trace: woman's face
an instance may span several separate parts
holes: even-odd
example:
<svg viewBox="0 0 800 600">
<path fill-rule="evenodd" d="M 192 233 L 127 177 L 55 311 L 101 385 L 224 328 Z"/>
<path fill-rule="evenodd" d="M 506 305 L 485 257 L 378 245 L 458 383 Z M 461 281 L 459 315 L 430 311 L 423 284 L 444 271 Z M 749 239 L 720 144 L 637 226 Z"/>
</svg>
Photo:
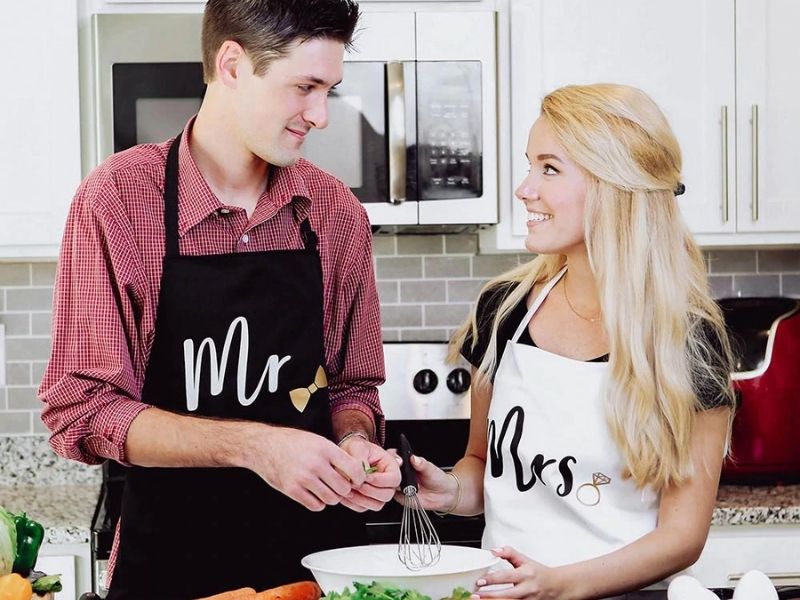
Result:
<svg viewBox="0 0 800 600">
<path fill-rule="evenodd" d="M 587 179 L 584 171 L 568 157 L 556 139 L 547 121 L 540 117 L 531 128 L 526 153 L 530 167 L 528 174 L 515 191 L 516 197 L 523 202 L 527 210 L 527 222 L 528 234 L 524 244 L 530 252 L 548 254 L 570 254 L 586 251 L 584 233 L 584 216 Z"/>
</svg>

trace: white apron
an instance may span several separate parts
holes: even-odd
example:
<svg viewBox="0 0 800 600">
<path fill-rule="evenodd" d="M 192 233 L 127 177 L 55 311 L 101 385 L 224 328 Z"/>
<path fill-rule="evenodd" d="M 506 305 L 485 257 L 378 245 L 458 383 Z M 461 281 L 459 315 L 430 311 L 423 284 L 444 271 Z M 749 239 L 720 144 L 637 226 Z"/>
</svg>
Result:
<svg viewBox="0 0 800 600">
<path fill-rule="evenodd" d="M 631 481 L 622 478 L 623 459 L 609 433 L 605 418 L 602 394 L 609 363 L 574 360 L 517 341 L 539 306 L 566 271 L 566 267 L 544 287 L 507 345 L 496 374 L 488 418 L 488 449 L 484 483 L 484 496 L 486 524 L 482 544 L 485 549 L 510 545 L 536 561 L 552 567 L 593 558 L 616 550 L 653 530 L 656 525 L 659 495 L 650 488 L 639 491 Z"/>
</svg>

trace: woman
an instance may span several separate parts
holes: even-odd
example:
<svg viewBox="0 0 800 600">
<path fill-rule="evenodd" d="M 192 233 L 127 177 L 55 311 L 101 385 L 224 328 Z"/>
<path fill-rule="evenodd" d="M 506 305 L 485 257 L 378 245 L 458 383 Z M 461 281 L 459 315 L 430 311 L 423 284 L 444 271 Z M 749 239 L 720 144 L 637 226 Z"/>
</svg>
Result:
<svg viewBox="0 0 800 600">
<path fill-rule="evenodd" d="M 659 582 L 693 564 L 704 548 L 729 435 L 733 402 L 730 380 L 730 352 L 720 311 L 709 295 L 702 256 L 681 218 L 675 195 L 682 193 L 680 148 L 662 112 L 643 91 L 623 85 L 602 84 L 563 87 L 546 96 L 527 143 L 530 171 L 515 193 L 528 211 L 527 249 L 539 256 L 486 284 L 475 311 L 451 341 L 451 359 L 461 353 L 475 366 L 470 433 L 466 454 L 449 474 L 420 458 L 411 459 L 420 476 L 420 497 L 425 508 L 461 515 L 486 514 L 483 544 L 512 566 L 489 574 L 476 585 L 511 584 L 511 589 L 477 592 L 484 598 L 591 598 L 617 595 Z"/>
</svg>

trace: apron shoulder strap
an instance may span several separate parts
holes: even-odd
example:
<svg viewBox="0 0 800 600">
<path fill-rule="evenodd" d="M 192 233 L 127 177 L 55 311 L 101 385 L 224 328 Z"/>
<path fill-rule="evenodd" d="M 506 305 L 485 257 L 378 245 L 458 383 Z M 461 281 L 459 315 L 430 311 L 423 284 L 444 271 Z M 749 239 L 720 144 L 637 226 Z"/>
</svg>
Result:
<svg viewBox="0 0 800 600">
<path fill-rule="evenodd" d="M 179 257 L 178 220 L 178 152 L 181 140 L 181 133 L 175 139 L 169 149 L 165 169 L 164 198 L 164 221 L 166 241 L 166 257 Z"/>
<path fill-rule="evenodd" d="M 538 295 L 524 317 L 521 321 L 517 329 L 511 339 L 512 343 L 516 343 L 524 330 L 527 326 L 534 314 L 538 309 L 554 286 L 558 283 L 567 270 L 565 265 L 545 286 Z"/>
</svg>

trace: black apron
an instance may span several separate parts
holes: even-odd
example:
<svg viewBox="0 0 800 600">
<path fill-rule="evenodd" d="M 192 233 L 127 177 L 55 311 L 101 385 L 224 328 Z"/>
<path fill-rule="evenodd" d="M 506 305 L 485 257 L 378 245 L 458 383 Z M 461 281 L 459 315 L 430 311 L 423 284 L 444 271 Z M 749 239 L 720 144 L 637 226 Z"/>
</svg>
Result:
<svg viewBox="0 0 800 600">
<path fill-rule="evenodd" d="M 177 413 L 227 419 L 250 420 L 303 429 L 331 438 L 332 431 L 327 384 L 324 372 L 322 276 L 316 236 L 306 219 L 300 224 L 305 249 L 201 256 L 180 256 L 178 240 L 178 136 L 168 152 L 164 190 L 166 245 L 154 340 L 142 392 L 143 402 Z M 364 516 L 337 505 L 315 514 L 276 490 L 250 470 L 234 468 L 130 468 L 127 474 L 121 512 L 120 547 L 108 599 L 177 599 L 196 598 L 246 586 L 259 590 L 313 577 L 299 563 L 304 554 L 324 549 L 362 544 L 366 541 Z"/>
</svg>

